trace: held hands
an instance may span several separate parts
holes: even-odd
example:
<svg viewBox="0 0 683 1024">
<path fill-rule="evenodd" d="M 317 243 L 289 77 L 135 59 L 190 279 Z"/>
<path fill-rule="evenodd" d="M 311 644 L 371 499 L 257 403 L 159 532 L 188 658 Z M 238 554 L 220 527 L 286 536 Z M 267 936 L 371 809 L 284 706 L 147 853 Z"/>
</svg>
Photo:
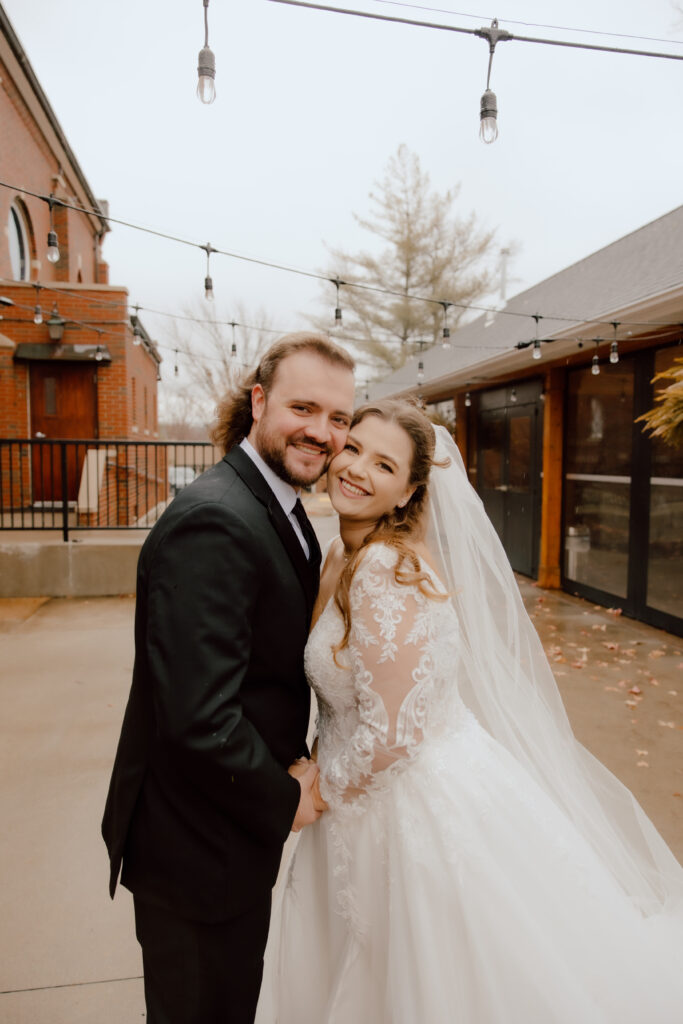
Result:
<svg viewBox="0 0 683 1024">
<path fill-rule="evenodd" d="M 320 795 L 319 786 L 319 770 L 317 764 L 302 757 L 288 768 L 290 775 L 297 779 L 301 788 L 300 800 L 292 826 L 292 832 L 298 832 L 306 825 L 311 824 L 318 819 L 327 805 Z"/>
</svg>

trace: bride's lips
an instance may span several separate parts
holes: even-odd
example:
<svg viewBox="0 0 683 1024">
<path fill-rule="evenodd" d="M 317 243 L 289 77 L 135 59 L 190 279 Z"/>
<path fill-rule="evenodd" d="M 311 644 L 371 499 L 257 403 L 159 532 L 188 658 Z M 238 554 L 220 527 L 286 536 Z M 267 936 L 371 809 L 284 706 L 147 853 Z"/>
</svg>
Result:
<svg viewBox="0 0 683 1024">
<path fill-rule="evenodd" d="M 343 494 L 351 498 L 356 498 L 370 496 L 370 492 L 346 480 L 342 477 L 338 477 L 339 487 Z"/>
</svg>

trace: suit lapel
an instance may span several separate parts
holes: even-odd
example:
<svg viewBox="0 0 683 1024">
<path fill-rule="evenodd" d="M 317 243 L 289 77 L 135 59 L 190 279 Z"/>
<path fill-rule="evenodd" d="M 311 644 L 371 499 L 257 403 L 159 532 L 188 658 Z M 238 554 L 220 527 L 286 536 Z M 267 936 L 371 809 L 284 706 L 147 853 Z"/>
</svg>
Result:
<svg viewBox="0 0 683 1024">
<path fill-rule="evenodd" d="M 295 531 L 275 495 L 254 463 L 237 444 L 224 457 L 225 461 L 232 466 L 257 499 L 267 508 L 270 520 L 292 563 L 304 591 L 309 617 L 317 594 L 319 582 L 319 563 L 308 561 Z"/>
</svg>

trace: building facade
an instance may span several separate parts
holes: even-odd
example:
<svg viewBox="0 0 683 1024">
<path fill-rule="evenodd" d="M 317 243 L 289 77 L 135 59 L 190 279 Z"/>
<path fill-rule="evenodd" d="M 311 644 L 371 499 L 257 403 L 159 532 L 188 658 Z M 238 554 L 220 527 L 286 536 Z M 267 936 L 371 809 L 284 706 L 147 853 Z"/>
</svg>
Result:
<svg viewBox="0 0 683 1024">
<path fill-rule="evenodd" d="M 457 440 L 471 480 L 497 530 L 515 570 L 538 580 L 543 587 L 558 587 L 673 632 L 683 635 L 683 452 L 651 437 L 637 419 L 651 408 L 665 383 L 654 378 L 683 357 L 683 206 L 511 299 L 495 316 L 480 317 L 455 333 L 450 350 L 434 349 L 422 354 L 424 381 L 417 385 L 414 360 L 373 388 L 373 396 L 407 393 L 420 394 L 429 407 L 451 406 Z"/>
<path fill-rule="evenodd" d="M 6 448 L 3 455 L 3 485 L 0 502 L 4 510 L 20 504 L 43 504 L 61 499 L 62 482 L 43 470 L 47 449 L 38 457 L 38 440 L 152 440 L 158 437 L 157 398 L 160 358 L 157 348 L 136 317 L 130 315 L 127 288 L 111 285 L 101 250 L 108 227 L 106 202 L 95 197 L 5 12 L 0 5 L 0 122 L 4 128 L 0 159 L 0 255 L 0 440 L 30 439 L 32 449 Z M 68 489 L 70 501 L 77 501 L 88 448 L 82 444 L 70 457 Z M 21 497 L 9 484 L 9 476 L 21 481 Z"/>
</svg>

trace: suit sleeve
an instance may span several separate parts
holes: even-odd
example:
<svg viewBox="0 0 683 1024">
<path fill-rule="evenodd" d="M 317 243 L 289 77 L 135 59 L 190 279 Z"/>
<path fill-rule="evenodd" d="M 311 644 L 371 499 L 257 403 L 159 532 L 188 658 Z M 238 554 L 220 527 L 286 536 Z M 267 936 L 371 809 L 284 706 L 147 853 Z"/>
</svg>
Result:
<svg viewBox="0 0 683 1024">
<path fill-rule="evenodd" d="M 155 551 L 148 577 L 148 614 L 146 643 L 152 684 L 152 696 L 158 740 L 188 780 L 201 790 L 205 798 L 221 806 L 233 823 L 266 842 L 282 842 L 290 829 L 298 805 L 300 786 L 273 757 L 257 730 L 244 715 L 239 697 L 254 641 L 251 624 L 262 578 L 258 565 L 265 555 L 255 549 L 253 534 L 231 510 L 217 503 L 199 505 L 185 513 Z"/>
</svg>

